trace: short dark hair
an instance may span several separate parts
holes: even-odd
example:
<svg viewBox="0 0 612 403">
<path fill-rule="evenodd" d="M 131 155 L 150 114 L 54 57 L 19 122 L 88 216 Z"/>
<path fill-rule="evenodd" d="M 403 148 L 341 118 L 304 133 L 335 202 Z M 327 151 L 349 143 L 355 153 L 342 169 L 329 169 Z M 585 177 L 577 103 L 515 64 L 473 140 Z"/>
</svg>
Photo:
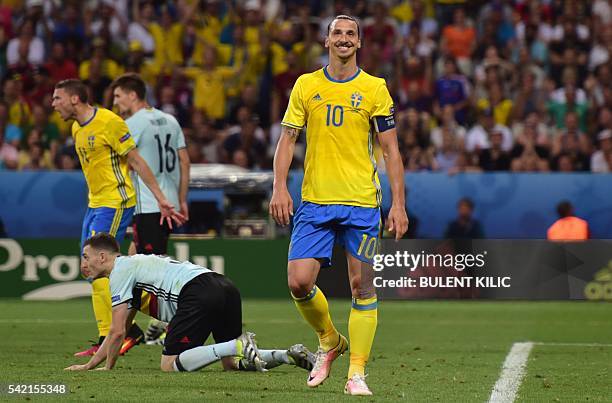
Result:
<svg viewBox="0 0 612 403">
<path fill-rule="evenodd" d="M 563 218 L 568 217 L 573 215 L 573 206 L 569 201 L 565 200 L 564 200 L 557 205 L 557 212 L 560 218 Z"/>
<path fill-rule="evenodd" d="M 474 202 L 469 198 L 466 197 L 459 200 L 458 205 L 459 206 L 463 204 L 464 204 L 472 210 L 474 209 Z"/>
<path fill-rule="evenodd" d="M 96 249 L 100 249 L 112 252 L 119 253 L 119 244 L 115 238 L 111 235 L 107 233 L 101 232 L 84 241 L 83 248 L 88 245 L 92 248 Z"/>
<path fill-rule="evenodd" d="M 124 91 L 129 92 L 134 91 L 140 100 L 144 100 L 146 97 L 146 85 L 144 81 L 138 74 L 134 73 L 126 73 L 114 80 L 114 82 L 110 85 L 114 92 L 114 88 L 120 88 Z"/>
<path fill-rule="evenodd" d="M 357 25 L 357 29 L 358 37 L 360 37 L 360 26 L 358 20 L 352 16 L 346 15 L 341 14 L 334 17 L 334 18 L 328 25 L 327 31 L 328 35 L 329 36 L 332 24 L 337 20 L 346 20 L 353 21 Z"/>
<path fill-rule="evenodd" d="M 87 87 L 81 80 L 75 79 L 67 79 L 59 82 L 55 85 L 55 89 L 62 89 L 71 95 L 77 95 L 80 101 L 84 103 L 88 103 L 88 92 Z"/>
</svg>

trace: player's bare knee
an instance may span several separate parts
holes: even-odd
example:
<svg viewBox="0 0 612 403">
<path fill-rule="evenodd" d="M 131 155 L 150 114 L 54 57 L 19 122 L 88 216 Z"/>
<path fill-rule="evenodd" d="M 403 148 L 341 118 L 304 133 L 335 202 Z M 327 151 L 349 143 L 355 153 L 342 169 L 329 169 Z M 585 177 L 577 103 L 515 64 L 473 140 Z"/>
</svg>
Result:
<svg viewBox="0 0 612 403">
<path fill-rule="evenodd" d="M 313 285 L 305 279 L 299 277 L 301 276 L 288 276 L 288 285 L 291 292 L 294 297 L 300 298 L 305 297 L 312 289 Z"/>
<path fill-rule="evenodd" d="M 351 290 L 353 298 L 362 299 L 366 299 L 371 298 L 376 296 L 376 289 L 371 281 L 364 281 L 359 277 L 355 277 L 351 279 Z"/>
<path fill-rule="evenodd" d="M 306 296 L 311 291 L 314 286 L 314 281 L 312 271 L 306 268 L 296 267 L 289 267 L 288 272 L 288 286 L 292 294 L 296 297 L 300 298 Z"/>
</svg>

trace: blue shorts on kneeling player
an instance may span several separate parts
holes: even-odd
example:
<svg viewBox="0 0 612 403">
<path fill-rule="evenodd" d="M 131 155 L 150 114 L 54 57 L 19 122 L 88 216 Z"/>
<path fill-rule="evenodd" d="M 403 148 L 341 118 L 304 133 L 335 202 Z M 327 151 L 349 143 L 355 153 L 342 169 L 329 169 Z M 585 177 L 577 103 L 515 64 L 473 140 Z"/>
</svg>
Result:
<svg viewBox="0 0 612 403">
<path fill-rule="evenodd" d="M 371 264 L 376 252 L 381 223 L 380 208 L 373 208 L 336 204 L 324 205 L 308 202 L 303 202 L 295 214 L 288 259 L 292 260 L 308 258 L 314 258 L 322 261 L 322 267 L 331 267 L 331 259 L 334 245 L 338 244 L 342 246 L 352 255 L 362 261 Z"/>
</svg>

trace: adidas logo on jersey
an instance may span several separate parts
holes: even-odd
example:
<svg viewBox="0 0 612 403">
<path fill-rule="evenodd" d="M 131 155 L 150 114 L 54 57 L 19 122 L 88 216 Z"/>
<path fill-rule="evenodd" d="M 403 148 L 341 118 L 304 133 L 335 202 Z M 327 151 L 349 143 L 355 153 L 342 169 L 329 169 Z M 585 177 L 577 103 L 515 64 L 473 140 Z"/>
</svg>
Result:
<svg viewBox="0 0 612 403">
<path fill-rule="evenodd" d="M 322 99 L 320 95 L 319 94 L 318 92 L 313 98 L 314 101 L 321 101 Z"/>
</svg>

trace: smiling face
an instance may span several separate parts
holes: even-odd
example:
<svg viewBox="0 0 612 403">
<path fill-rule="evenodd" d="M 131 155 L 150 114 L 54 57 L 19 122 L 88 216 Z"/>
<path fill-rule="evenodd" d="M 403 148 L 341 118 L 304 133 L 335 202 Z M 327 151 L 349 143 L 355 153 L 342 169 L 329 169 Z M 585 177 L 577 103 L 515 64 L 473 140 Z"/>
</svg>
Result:
<svg viewBox="0 0 612 403">
<path fill-rule="evenodd" d="M 330 49 L 330 58 L 334 57 L 344 61 L 348 60 L 356 56 L 357 49 L 361 48 L 361 43 L 359 37 L 358 27 L 356 22 L 348 19 L 339 19 L 337 18 L 331 23 L 328 35 L 325 41 L 325 47 Z"/>
</svg>

